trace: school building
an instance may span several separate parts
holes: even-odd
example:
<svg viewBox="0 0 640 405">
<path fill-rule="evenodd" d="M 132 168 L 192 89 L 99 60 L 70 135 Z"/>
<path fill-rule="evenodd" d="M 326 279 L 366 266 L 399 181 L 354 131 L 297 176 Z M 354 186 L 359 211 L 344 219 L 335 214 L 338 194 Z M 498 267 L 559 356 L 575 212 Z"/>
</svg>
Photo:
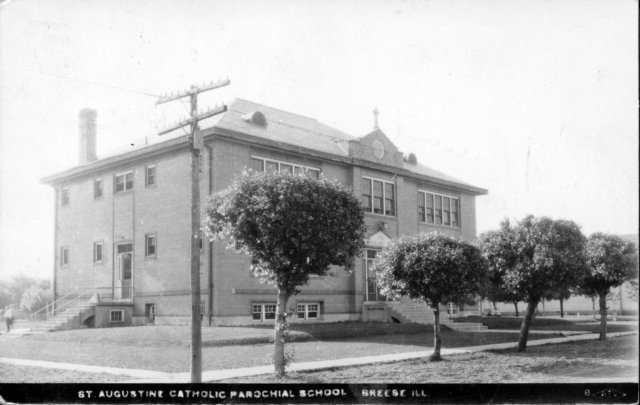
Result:
<svg viewBox="0 0 640 405">
<path fill-rule="evenodd" d="M 352 187 L 366 214 L 367 235 L 366 248 L 356 260 L 355 269 L 348 275 L 339 268 L 332 269 L 336 276 L 312 279 L 289 304 L 293 322 L 319 322 L 349 320 L 425 322 L 432 316 L 425 306 L 406 300 L 390 302 L 380 295 L 370 268 L 377 253 L 390 240 L 401 235 L 437 231 L 467 240 L 476 238 L 476 197 L 486 194 L 487 190 L 471 185 L 421 164 L 413 153 L 403 154 L 377 126 L 365 136 L 355 137 L 323 124 L 317 120 L 237 98 L 215 125 L 203 128 L 204 146 L 199 185 L 202 208 L 210 194 L 223 189 L 243 170 L 307 171 L 312 175 L 330 178 Z M 189 323 L 191 308 L 190 273 L 190 244 L 191 174 L 189 144 L 185 135 L 130 150 L 119 155 L 100 158 L 96 155 L 96 111 L 85 109 L 80 112 L 79 165 L 41 180 L 55 189 L 55 253 L 54 290 L 58 308 L 77 312 L 77 317 L 56 328 L 131 325 L 153 323 Z M 272 322 L 275 316 L 276 290 L 253 277 L 250 271 L 251 257 L 226 248 L 224 242 L 205 242 L 201 245 L 200 268 L 204 319 L 215 325 L 234 325 Z"/>
</svg>

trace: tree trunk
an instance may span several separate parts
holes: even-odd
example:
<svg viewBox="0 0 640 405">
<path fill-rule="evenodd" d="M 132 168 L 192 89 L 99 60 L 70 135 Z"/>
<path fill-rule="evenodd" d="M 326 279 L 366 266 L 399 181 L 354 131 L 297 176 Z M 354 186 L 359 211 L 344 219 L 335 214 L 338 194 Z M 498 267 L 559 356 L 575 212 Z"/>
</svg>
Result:
<svg viewBox="0 0 640 405">
<path fill-rule="evenodd" d="M 515 309 L 515 316 L 517 317 L 519 316 L 518 303 L 519 302 L 515 301 L 513 302 Z"/>
<path fill-rule="evenodd" d="M 592 310 L 593 318 L 594 320 L 598 319 L 596 317 L 595 300 L 596 299 L 595 296 L 591 296 L 592 306 Z"/>
<path fill-rule="evenodd" d="M 539 298 L 535 299 L 529 297 L 527 307 L 521 326 L 517 350 L 519 352 L 525 352 L 526 348 L 530 324 L 539 301 Z"/>
<path fill-rule="evenodd" d="M 431 361 L 441 361 L 441 337 L 440 333 L 439 308 L 438 306 L 433 307 L 434 317 L 434 350 L 430 358 Z"/>
<path fill-rule="evenodd" d="M 278 293 L 276 312 L 276 317 L 274 337 L 274 357 L 273 355 L 274 369 L 277 377 L 281 378 L 285 376 L 285 341 L 287 324 L 286 323 L 286 306 L 289 296 L 279 288 Z"/>
<path fill-rule="evenodd" d="M 600 331 L 599 340 L 603 341 L 606 340 L 607 322 L 607 313 L 606 298 L 607 292 L 605 291 L 599 293 L 600 318 Z"/>
<path fill-rule="evenodd" d="M 564 301 L 563 298 L 560 298 L 560 312 L 561 318 L 564 318 L 563 301 Z"/>
</svg>

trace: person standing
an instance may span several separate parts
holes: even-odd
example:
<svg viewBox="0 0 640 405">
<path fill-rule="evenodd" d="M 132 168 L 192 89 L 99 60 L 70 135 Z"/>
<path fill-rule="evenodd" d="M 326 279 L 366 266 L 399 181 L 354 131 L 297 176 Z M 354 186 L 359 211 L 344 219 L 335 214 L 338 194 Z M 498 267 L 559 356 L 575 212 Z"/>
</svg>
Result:
<svg viewBox="0 0 640 405">
<path fill-rule="evenodd" d="M 10 332 L 11 327 L 13 323 L 14 319 L 13 313 L 11 308 L 9 307 L 4 313 L 4 319 L 7 333 Z"/>
</svg>

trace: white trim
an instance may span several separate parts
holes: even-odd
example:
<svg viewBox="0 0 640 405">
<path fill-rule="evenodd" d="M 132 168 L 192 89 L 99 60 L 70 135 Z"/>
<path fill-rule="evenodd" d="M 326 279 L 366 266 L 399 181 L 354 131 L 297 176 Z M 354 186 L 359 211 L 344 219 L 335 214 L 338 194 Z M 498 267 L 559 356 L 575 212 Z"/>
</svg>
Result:
<svg viewBox="0 0 640 405">
<path fill-rule="evenodd" d="M 118 172 L 120 173 L 115 173 L 113 176 L 113 193 L 116 194 L 122 193 L 133 190 L 135 186 L 135 183 L 134 170 L 127 170 L 129 171 Z M 116 191 L 117 184 L 117 178 L 119 177 L 122 176 L 123 178 L 123 190 Z M 130 188 L 127 188 L 127 184 L 126 177 L 130 173 L 132 177 L 131 186 Z"/>
<path fill-rule="evenodd" d="M 321 302 L 300 302 L 296 303 L 296 307 L 295 320 L 299 321 L 306 320 L 321 320 Z M 315 311 L 310 310 L 309 306 L 313 305 L 317 306 Z M 309 316 L 309 312 L 315 312 L 317 316 L 313 317 Z M 299 313 L 303 313 L 303 318 L 299 317 Z M 303 307 L 302 311 L 300 311 L 300 307 Z"/>
<path fill-rule="evenodd" d="M 364 302 L 377 302 L 378 290 L 376 293 L 376 300 L 372 301 L 369 301 L 369 271 L 368 260 L 376 261 L 374 257 L 373 259 L 368 258 L 368 251 L 376 251 L 376 259 L 381 250 L 382 249 L 366 247 L 368 248 L 365 248 L 364 263 L 365 276 L 364 280 L 365 284 L 365 291 Z M 377 281 L 376 283 L 376 290 L 377 290 Z"/>
<path fill-rule="evenodd" d="M 397 186 L 395 182 L 365 175 L 361 175 L 361 179 L 369 180 L 371 183 L 371 207 L 369 211 L 365 211 L 365 213 L 370 214 L 383 216 L 388 217 L 398 217 L 397 190 Z M 378 213 L 374 212 L 374 192 L 373 181 L 377 181 L 383 183 L 382 194 L 382 213 Z M 394 210 L 392 215 L 386 213 L 386 200 L 387 202 L 385 184 L 389 184 L 393 186 L 393 194 Z M 363 196 L 362 189 L 359 197 Z"/>
<path fill-rule="evenodd" d="M 69 186 L 62 186 L 60 190 L 60 203 L 61 207 L 69 206 L 70 202 L 70 190 Z M 64 197 L 66 193 L 66 202 L 65 199 Z"/>
<path fill-rule="evenodd" d="M 109 323 L 123 323 L 125 322 L 124 311 L 123 309 L 110 309 L 109 312 Z M 120 313 L 121 315 L 120 314 L 121 319 L 119 320 L 113 320 L 113 314 L 115 314 L 116 313 Z"/>
<path fill-rule="evenodd" d="M 145 258 L 150 258 L 157 257 L 158 249 L 158 244 L 157 233 L 146 233 L 145 236 L 144 252 Z M 153 254 L 149 254 L 148 251 L 148 240 L 151 236 L 155 239 L 153 244 L 154 250 Z"/>
<path fill-rule="evenodd" d="M 318 172 L 318 177 L 321 172 L 320 168 L 299 164 L 287 161 L 278 160 L 257 155 L 250 155 L 250 159 L 263 160 L 263 171 L 266 171 L 266 162 L 276 163 L 278 166 L 278 172 L 282 171 L 281 170 L 281 164 L 286 164 L 284 165 L 292 166 L 292 169 L 295 173 L 295 169 L 298 168 L 305 170 Z"/>
<path fill-rule="evenodd" d="M 93 194 L 94 200 L 103 198 L 104 196 L 104 182 L 103 178 L 94 178 L 93 185 Z M 99 181 L 100 185 L 100 195 L 98 196 L 96 196 L 96 185 Z"/>
<path fill-rule="evenodd" d="M 251 318 L 253 322 L 266 322 L 274 320 L 277 309 L 277 303 L 271 302 L 252 302 L 251 305 Z M 273 310 L 274 318 L 266 318 L 266 313 L 267 313 L 266 309 L 266 305 L 273 306 Z M 255 309 L 256 305 L 260 307 L 260 319 L 254 319 L 253 315 L 259 313 Z M 269 313 L 273 313 L 270 310 Z"/>
<path fill-rule="evenodd" d="M 423 222 L 418 216 L 418 222 L 424 224 L 430 225 L 447 227 L 456 229 L 461 228 L 461 210 L 460 197 L 426 190 L 418 188 L 418 194 L 422 193 L 422 197 L 424 202 L 425 215 L 425 219 Z M 428 222 L 427 206 L 426 195 L 430 194 L 434 196 L 433 203 L 433 214 L 434 220 L 432 223 Z M 441 209 L 442 213 L 442 223 L 438 224 L 435 220 L 436 215 L 435 214 L 436 207 L 435 200 L 436 195 L 442 198 L 442 205 Z M 448 225 L 444 223 L 444 198 L 450 198 L 449 215 L 449 223 Z M 451 213 L 453 212 L 451 208 L 453 205 L 450 200 L 454 200 L 458 201 L 457 208 L 457 225 L 453 225 L 452 217 Z M 421 207 L 418 204 L 417 207 Z"/>
<path fill-rule="evenodd" d="M 60 266 L 63 267 L 67 267 L 69 266 L 70 258 L 70 250 L 69 246 L 61 246 L 60 249 Z M 64 253 L 66 250 L 66 263 L 64 260 Z"/>
<path fill-rule="evenodd" d="M 365 245 L 368 246 L 378 248 L 382 248 L 386 246 L 391 240 L 391 238 L 382 231 L 378 231 L 370 237 L 369 238 L 365 240 Z"/>
<path fill-rule="evenodd" d="M 157 166 L 156 164 L 153 164 L 145 166 L 145 188 L 152 188 L 156 186 L 157 182 Z M 153 179 L 153 183 L 149 185 L 149 169 L 150 169 L 153 168 L 154 170 Z"/>
<path fill-rule="evenodd" d="M 96 264 L 102 264 L 104 259 L 104 242 L 102 241 L 98 241 L 93 243 L 93 263 Z M 97 261 L 96 256 L 97 248 L 99 245 L 100 247 L 100 259 L 98 260 Z"/>
</svg>

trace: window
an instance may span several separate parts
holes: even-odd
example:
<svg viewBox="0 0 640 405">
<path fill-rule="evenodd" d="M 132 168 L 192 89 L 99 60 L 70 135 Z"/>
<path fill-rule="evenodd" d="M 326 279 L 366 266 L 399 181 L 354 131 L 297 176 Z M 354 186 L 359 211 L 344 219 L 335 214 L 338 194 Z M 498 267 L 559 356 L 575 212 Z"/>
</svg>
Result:
<svg viewBox="0 0 640 405">
<path fill-rule="evenodd" d="M 63 187 L 61 190 L 61 205 L 64 206 L 68 205 L 69 203 L 69 188 L 67 187 Z"/>
<path fill-rule="evenodd" d="M 156 167 L 155 165 L 151 165 L 146 167 L 145 174 L 145 187 L 150 187 L 155 185 L 156 183 Z"/>
<path fill-rule="evenodd" d="M 155 257 L 157 248 L 156 234 L 146 234 L 145 237 L 145 257 Z"/>
<path fill-rule="evenodd" d="M 453 227 L 459 227 L 459 198 L 440 194 L 430 193 L 423 191 L 418 191 L 418 221 L 430 224 L 434 224 Z"/>
<path fill-rule="evenodd" d="M 452 198 L 451 201 L 451 225 L 454 227 L 458 227 L 459 220 L 458 219 L 458 206 L 459 202 L 458 199 Z"/>
<path fill-rule="evenodd" d="M 362 178 L 362 192 L 361 201 L 365 212 L 390 216 L 395 216 L 395 183 L 367 178 Z"/>
<path fill-rule="evenodd" d="M 155 303 L 145 303 L 145 317 L 149 319 L 148 320 L 152 322 L 155 320 L 156 312 L 156 307 Z"/>
<path fill-rule="evenodd" d="M 114 175 L 114 193 L 125 192 L 133 189 L 133 171 L 123 173 Z"/>
<path fill-rule="evenodd" d="M 283 173 L 285 172 L 297 174 L 301 172 L 307 172 L 312 177 L 319 178 L 320 173 L 319 169 L 308 166 L 299 165 L 289 162 L 280 161 L 256 156 L 251 156 L 250 168 L 255 171 L 260 172 L 274 172 Z"/>
<path fill-rule="evenodd" d="M 94 182 L 94 199 L 101 198 L 103 194 L 103 183 L 102 179 L 95 179 Z"/>
<path fill-rule="evenodd" d="M 366 283 L 365 300 L 368 301 L 382 301 L 387 299 L 380 292 L 377 283 L 376 274 L 374 270 L 374 266 L 378 252 L 378 250 L 370 249 L 366 249 L 366 255 L 364 259 L 364 263 Z"/>
<path fill-rule="evenodd" d="M 111 310 L 109 311 L 110 315 L 110 322 L 113 323 L 119 323 L 124 322 L 124 310 Z"/>
<path fill-rule="evenodd" d="M 103 243 L 101 242 L 95 242 L 93 246 L 93 262 L 96 263 L 102 263 L 103 251 Z"/>
<path fill-rule="evenodd" d="M 274 320 L 276 311 L 276 304 L 252 304 L 252 317 L 254 321 L 261 321 L 263 322 L 269 320 Z"/>
<path fill-rule="evenodd" d="M 319 318 L 320 303 L 302 303 L 297 305 L 297 318 L 306 320 L 317 319 Z"/>
<path fill-rule="evenodd" d="M 362 205 L 366 213 L 367 212 L 371 212 L 372 208 L 372 196 L 371 181 L 368 179 L 362 179 L 362 194 L 361 199 Z"/>
<path fill-rule="evenodd" d="M 69 263 L 69 248 L 67 247 L 61 247 L 60 258 L 60 262 L 61 266 L 67 266 Z"/>
</svg>

